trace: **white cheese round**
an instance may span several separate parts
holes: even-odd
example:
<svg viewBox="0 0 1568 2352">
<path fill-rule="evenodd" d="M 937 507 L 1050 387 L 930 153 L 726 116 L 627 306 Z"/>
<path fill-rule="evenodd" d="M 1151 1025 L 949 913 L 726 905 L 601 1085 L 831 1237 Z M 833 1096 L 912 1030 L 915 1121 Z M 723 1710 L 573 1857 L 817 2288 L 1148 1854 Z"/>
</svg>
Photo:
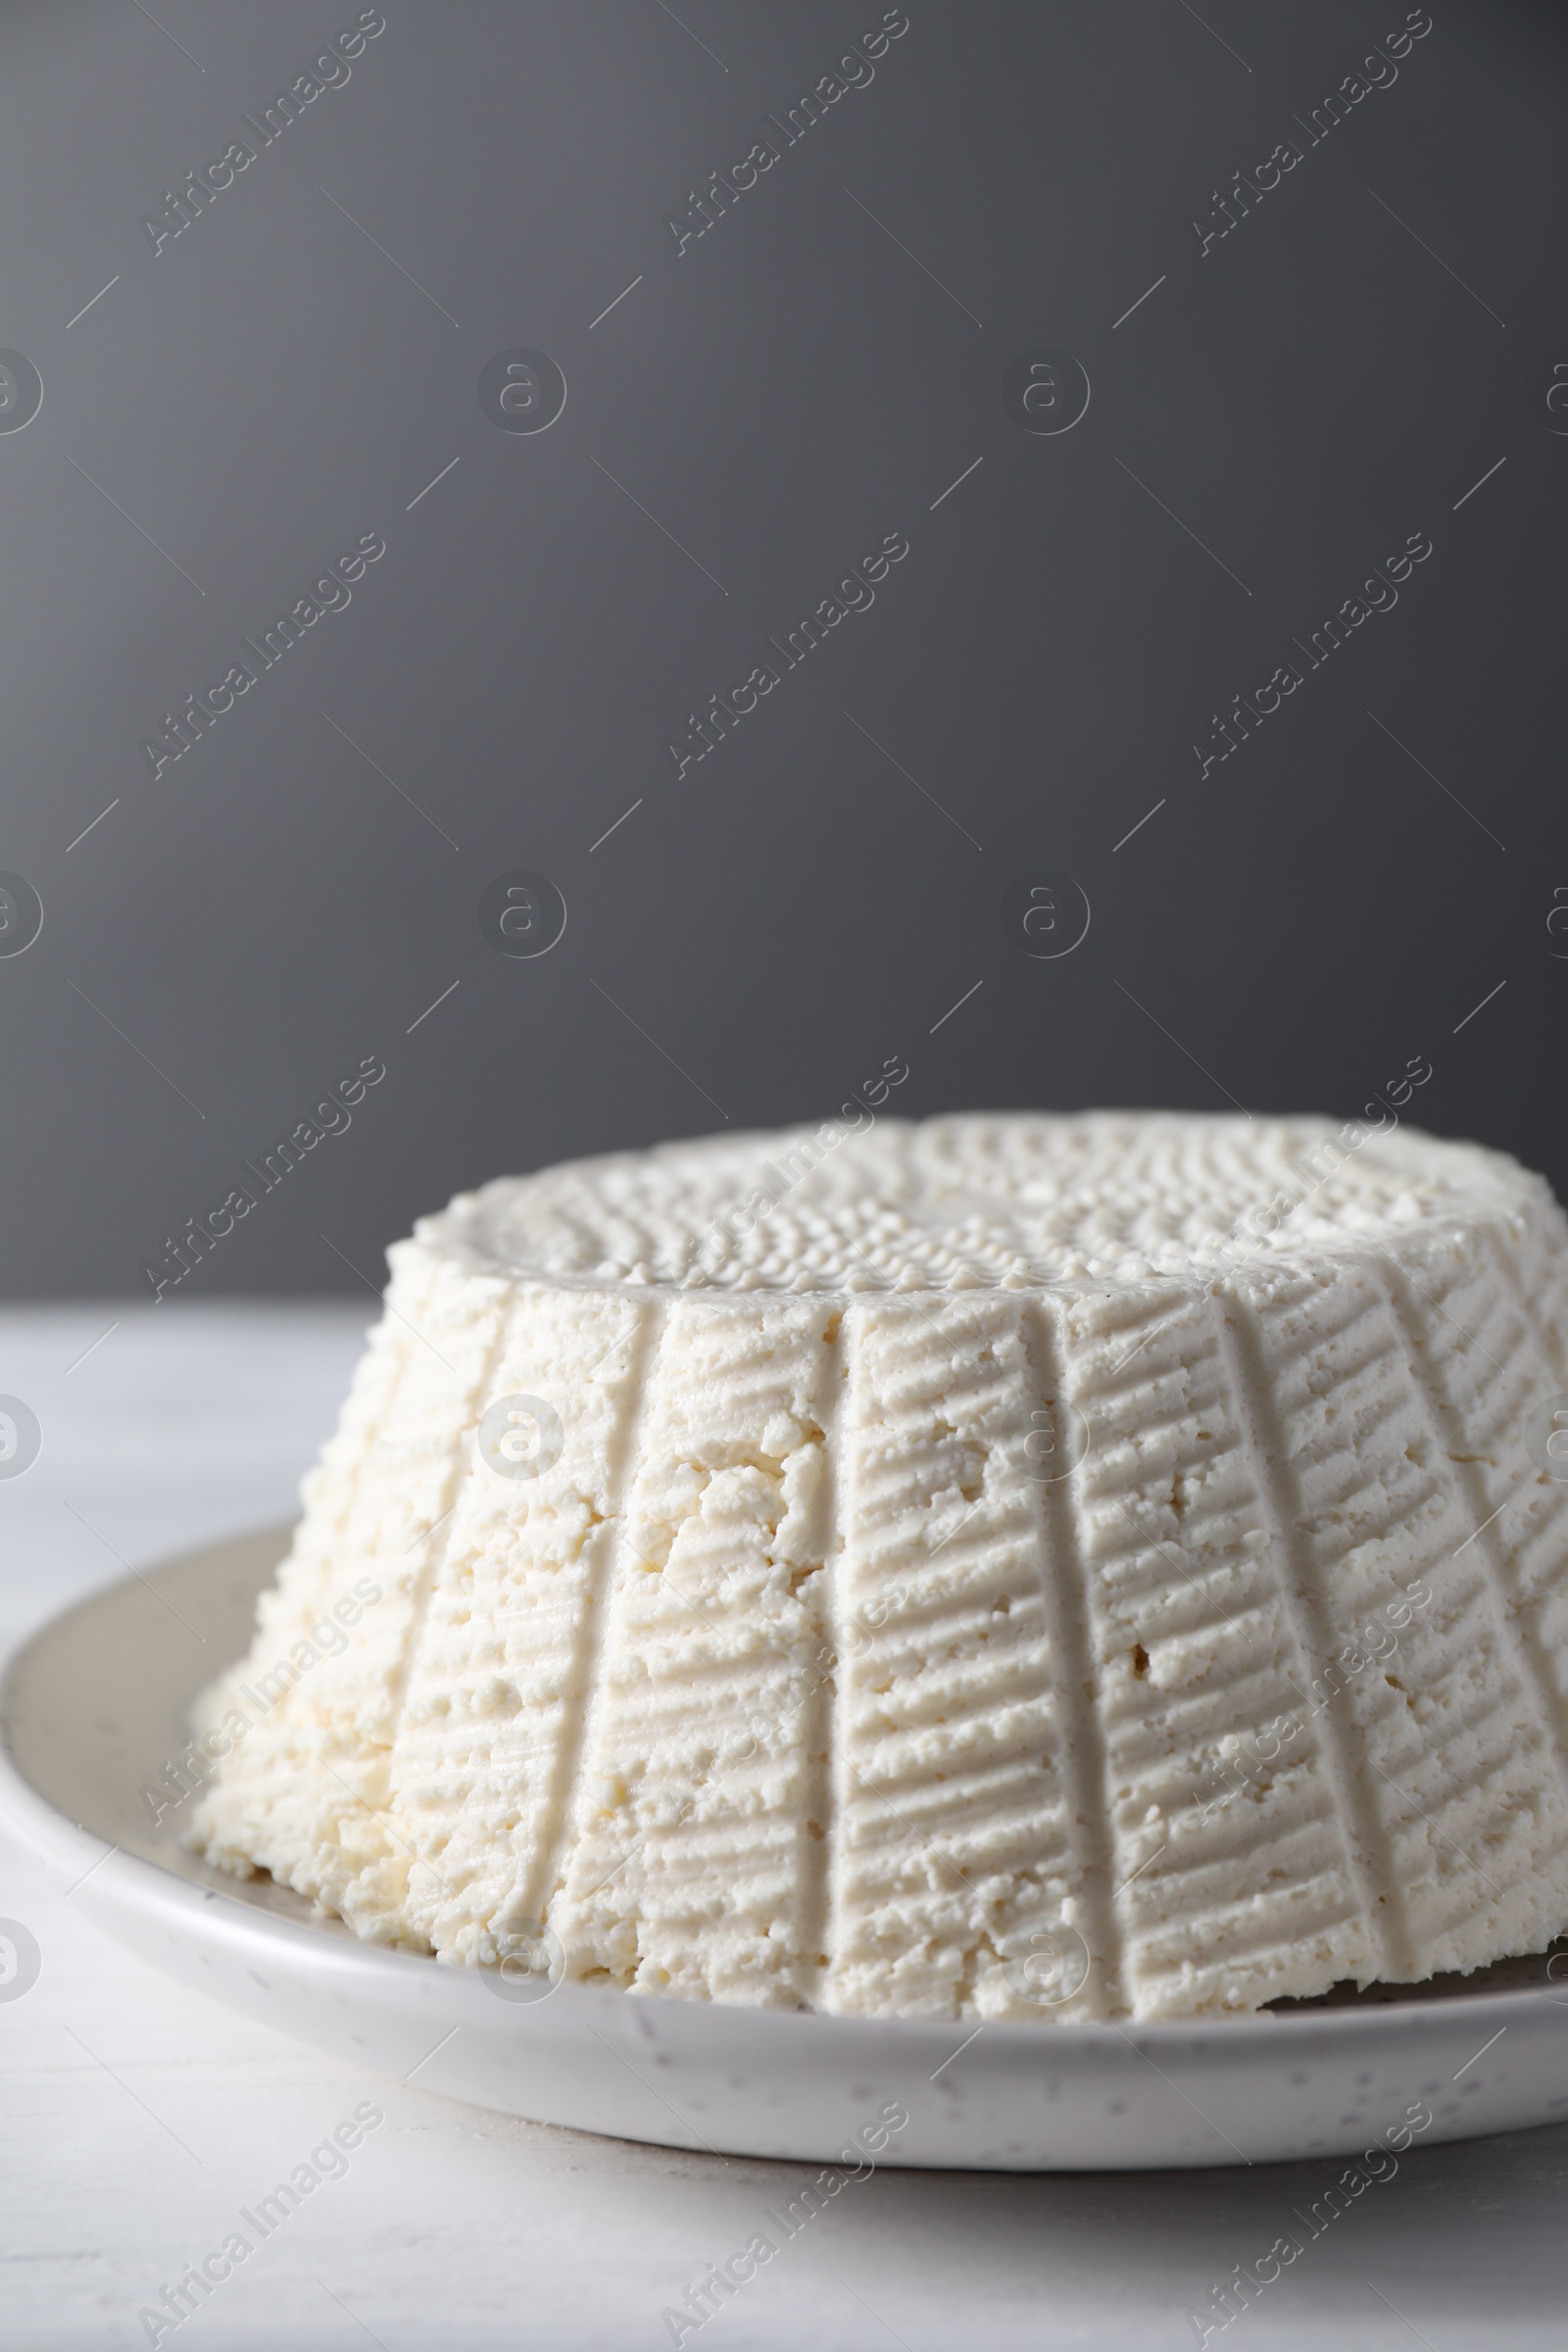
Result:
<svg viewBox="0 0 1568 2352">
<path fill-rule="evenodd" d="M 577 1162 L 463 1196 L 392 1250 L 389 1293 L 247 1658 L 205 1696 L 200 1722 L 226 1750 L 196 1811 L 191 1842 L 225 1869 L 266 1869 L 376 1940 L 485 1966 L 680 1997 L 920 2018 L 1153 2019 L 1246 2009 L 1347 1980 L 1406 1982 L 1538 1948 L 1568 1925 L 1568 1225 L 1544 1182 L 1496 1152 L 1351 1123 L 1115 1113 L 887 1119 L 865 1118 Z"/>
</svg>

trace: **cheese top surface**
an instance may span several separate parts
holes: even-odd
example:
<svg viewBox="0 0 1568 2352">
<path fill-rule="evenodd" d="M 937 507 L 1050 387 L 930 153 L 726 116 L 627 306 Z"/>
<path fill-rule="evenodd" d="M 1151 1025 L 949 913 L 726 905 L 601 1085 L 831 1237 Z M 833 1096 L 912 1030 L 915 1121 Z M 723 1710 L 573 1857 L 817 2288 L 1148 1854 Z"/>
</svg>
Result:
<svg viewBox="0 0 1568 2352">
<path fill-rule="evenodd" d="M 665 1996 L 899 2017 L 1058 2023 L 1226 2014 L 1349 1980 L 1406 1982 L 1538 1948 L 1568 1925 L 1568 1493 L 1542 1433 L 1568 1398 L 1568 1225 L 1541 1179 L 1480 1148 L 1317 1119 L 973 1116 L 726 1138 L 569 1165 L 463 1196 L 391 1250 L 392 1284 L 249 1653 L 201 1702 L 208 1787 L 163 1796 L 199 1851 L 233 1872 L 265 1868 L 372 1939 L 465 1963 Z"/>
<path fill-rule="evenodd" d="M 1212 1263 L 1239 1249 L 1270 1252 L 1324 1246 L 1504 1207 L 1526 1180 L 1516 1163 L 1474 1146 L 1447 1143 L 1357 1122 L 1115 1113 L 960 1115 L 916 1123 L 862 1113 L 858 1130 L 845 1118 L 775 1133 L 746 1134 L 570 1162 L 463 1196 L 416 1229 L 422 1238 L 513 1274 L 552 1281 L 852 1293 L 901 1283 L 906 1288 L 1030 1287 L 1079 1279 L 1123 1282 Z"/>
</svg>

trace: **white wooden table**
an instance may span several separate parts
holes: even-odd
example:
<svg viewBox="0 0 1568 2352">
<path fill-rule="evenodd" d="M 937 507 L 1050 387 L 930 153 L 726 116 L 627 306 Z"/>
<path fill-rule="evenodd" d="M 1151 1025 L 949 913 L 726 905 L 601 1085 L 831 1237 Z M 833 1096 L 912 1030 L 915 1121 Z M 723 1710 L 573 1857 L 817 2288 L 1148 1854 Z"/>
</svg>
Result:
<svg viewBox="0 0 1568 2352">
<path fill-rule="evenodd" d="M 153 2341 L 138 2313 L 237 2226 L 236 2217 L 368 2099 L 386 2123 L 163 2344 L 316 2348 L 465 2346 L 635 2352 L 676 2340 L 662 2314 L 704 2271 L 741 2245 L 806 2171 L 605 2141 L 471 2110 L 318 2055 L 166 1982 L 102 1938 L 22 1857 L 0 1844 L 0 1915 L 24 1922 L 42 1949 L 41 1976 L 24 1999 L 1 2003 L 0 2340 L 32 2351 Z M 1199 2340 L 1187 2315 L 1235 2265 L 1253 2262 L 1338 2168 L 1305 2165 L 1185 2175 L 1041 2177 L 878 2173 L 835 2202 L 700 2332 L 706 2347 L 871 2352 L 1094 2345 L 1114 2352 L 1174 2352 Z M 296 1481 L 329 1425 L 373 1302 L 364 1306 L 110 1306 L 0 1313 L 0 1392 L 24 1396 L 43 1424 L 43 1452 L 24 1477 L 0 1482 L 0 1636 L 9 1642 L 77 1595 L 163 1553 L 290 1513 Z M 1212 2345 L 1560 2348 L 1568 2336 L 1568 2127 L 1411 2153 Z"/>
</svg>

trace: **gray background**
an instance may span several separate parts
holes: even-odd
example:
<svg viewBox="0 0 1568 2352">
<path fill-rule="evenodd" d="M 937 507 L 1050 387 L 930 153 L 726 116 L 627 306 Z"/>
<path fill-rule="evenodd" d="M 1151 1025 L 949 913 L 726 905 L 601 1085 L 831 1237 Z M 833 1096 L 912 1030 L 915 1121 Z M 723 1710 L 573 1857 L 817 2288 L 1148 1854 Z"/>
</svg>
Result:
<svg viewBox="0 0 1568 2352">
<path fill-rule="evenodd" d="M 18 7 L 0 18 L 1 338 L 43 375 L 40 415 L 0 441 L 0 860 L 42 894 L 42 937 L 0 968 L 0 1282 L 10 1295 L 134 1292 L 140 1264 L 366 1054 L 387 1078 L 188 1281 L 182 1292 L 351 1289 L 415 1215 L 496 1172 L 685 1133 L 820 1117 L 893 1054 L 911 1065 L 900 1106 L 1158 1104 L 1355 1110 L 1414 1054 L 1432 1060 L 1423 1122 L 1510 1149 L 1568 1188 L 1557 1015 L 1568 972 L 1546 921 L 1568 867 L 1558 808 L 1566 441 L 1545 404 L 1564 320 L 1568 29 L 1552 8 L 1445 6 L 1385 87 L 1313 147 L 1297 124 L 1405 17 L 1402 5 L 929 5 L 875 70 L 681 257 L 662 221 L 881 18 L 879 5 L 399 5 L 360 60 L 156 258 L 137 222 L 356 16 L 320 0 Z M 153 781 L 137 742 L 364 531 L 388 553 L 185 759 Z M 892 530 L 910 555 L 713 756 L 676 781 L 665 739 Z M 1200 780 L 1191 743 L 1418 530 L 1435 553 L 1238 755 Z M 513 866 L 552 875 L 570 907 L 565 937 L 537 962 L 496 955 L 475 921 L 484 884 Z M 1007 360 L 1037 343 L 1070 348 L 1094 386 L 1083 421 L 1058 439 L 1018 430 L 999 396 Z M 496 430 L 475 398 L 482 366 L 514 344 L 552 354 L 570 389 L 561 420 L 537 438 Z M 1090 936 L 1062 962 L 1029 961 L 1007 936 L 1007 895 L 1042 866 L 1076 875 L 1094 906 Z M 1294 135 L 1304 160 L 1235 232 L 1199 253 L 1214 192 Z"/>
</svg>

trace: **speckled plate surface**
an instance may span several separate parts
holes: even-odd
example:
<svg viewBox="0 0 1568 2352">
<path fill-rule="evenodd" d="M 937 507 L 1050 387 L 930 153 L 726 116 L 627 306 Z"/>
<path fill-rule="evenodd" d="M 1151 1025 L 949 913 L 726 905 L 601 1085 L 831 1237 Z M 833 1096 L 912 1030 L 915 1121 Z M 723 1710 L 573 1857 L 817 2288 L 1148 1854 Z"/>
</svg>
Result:
<svg viewBox="0 0 1568 2352">
<path fill-rule="evenodd" d="M 1224 2022 L 1142 2026 L 906 2024 L 651 2000 L 570 1984 L 506 1986 L 493 1976 L 371 1947 L 266 1878 L 243 1885 L 209 1870 L 179 1848 L 177 1809 L 155 1828 L 139 1792 L 178 1754 L 193 1694 L 248 1643 L 256 1596 L 287 1545 L 277 1528 L 195 1553 L 111 1587 L 49 1624 L 15 1654 L 0 1688 L 0 1820 L 110 1936 L 164 1972 L 303 2040 L 475 2105 L 637 2140 L 811 2162 L 1007 2170 L 1196 2167 L 1342 2154 L 1516 2129 L 1568 2116 L 1568 1957 L 1536 1956 L 1416 1989 L 1380 1987 Z"/>
</svg>

